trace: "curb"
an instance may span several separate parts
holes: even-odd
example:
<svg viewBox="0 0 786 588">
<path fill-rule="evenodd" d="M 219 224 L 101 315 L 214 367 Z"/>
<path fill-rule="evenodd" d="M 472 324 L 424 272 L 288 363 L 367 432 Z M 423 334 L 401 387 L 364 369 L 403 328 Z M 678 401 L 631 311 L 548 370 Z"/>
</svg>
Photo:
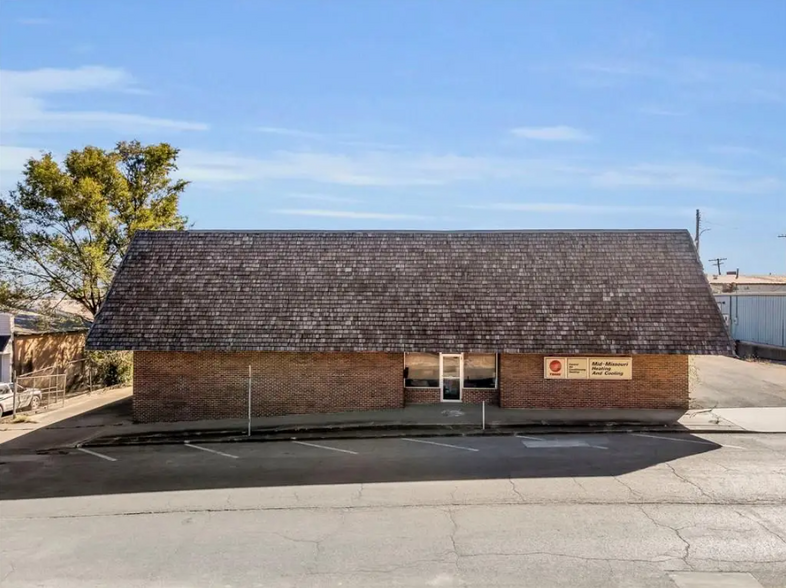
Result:
<svg viewBox="0 0 786 588">
<path fill-rule="evenodd" d="M 167 433 L 94 436 L 80 441 L 76 446 L 83 447 L 166 445 L 182 444 L 186 441 L 198 441 L 216 443 L 273 442 L 306 439 L 312 440 L 327 439 L 364 439 L 410 437 L 504 436 L 526 433 L 543 435 L 564 434 L 626 434 L 635 432 L 700 434 L 757 433 L 749 430 L 721 428 L 692 429 L 671 425 L 658 426 L 648 425 L 611 425 L 607 423 L 601 426 L 554 425 L 550 426 L 493 426 L 484 430 L 473 426 L 440 426 L 426 425 L 405 427 L 399 426 L 371 427 L 330 427 L 253 430 L 250 437 L 242 429 L 229 429 L 212 431 L 196 430 Z"/>
</svg>

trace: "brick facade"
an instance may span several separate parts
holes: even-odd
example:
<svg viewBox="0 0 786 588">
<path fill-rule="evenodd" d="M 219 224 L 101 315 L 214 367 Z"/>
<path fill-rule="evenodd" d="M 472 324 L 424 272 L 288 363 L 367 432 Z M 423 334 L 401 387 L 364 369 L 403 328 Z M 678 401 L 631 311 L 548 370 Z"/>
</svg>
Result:
<svg viewBox="0 0 786 588">
<path fill-rule="evenodd" d="M 462 401 L 466 403 L 480 403 L 484 401 L 488 404 L 499 404 L 499 390 L 493 389 L 465 388 L 462 393 Z"/>
<path fill-rule="evenodd" d="M 441 389 L 437 388 L 408 388 L 404 388 L 404 398 L 405 404 L 429 404 L 441 402 Z"/>
<path fill-rule="evenodd" d="M 134 352 L 134 417 L 141 422 L 235 418 L 247 415 L 248 368 L 251 364 L 252 382 L 252 416 L 260 416 L 399 408 L 403 407 L 403 355 L 396 353 L 277 353 L 254 352 L 234 353 L 212 352 L 138 352 Z"/>
<path fill-rule="evenodd" d="M 440 402 L 440 390 L 436 388 L 403 388 L 403 353 L 173 352 L 136 351 L 134 355 L 134 416 L 140 422 L 233 418 L 246 417 L 249 364 L 252 372 L 252 416 L 261 416 L 400 408 L 407 404 Z M 686 409 L 688 405 L 688 355 L 637 355 L 633 357 L 633 379 L 628 381 L 570 380 L 544 380 L 543 375 L 543 355 L 501 354 L 499 364 L 499 390 L 463 389 L 463 401 L 469 403 L 490 402 L 506 408 L 633 408 Z"/>
<path fill-rule="evenodd" d="M 441 390 L 438 388 L 404 388 L 404 398 L 405 404 L 429 404 L 441 402 Z M 499 403 L 499 391 L 496 389 L 479 389 L 465 388 L 462 392 L 462 402 L 469 403 L 480 403 L 484 401 L 488 403 L 495 404 Z"/>
<path fill-rule="evenodd" d="M 543 376 L 544 355 L 516 354 L 501 354 L 500 359 L 500 406 L 505 408 L 554 409 L 578 408 L 591 409 L 615 408 L 628 409 L 687 409 L 689 397 L 689 355 L 633 355 L 632 379 L 612 381 L 596 380 L 546 380 Z"/>
</svg>

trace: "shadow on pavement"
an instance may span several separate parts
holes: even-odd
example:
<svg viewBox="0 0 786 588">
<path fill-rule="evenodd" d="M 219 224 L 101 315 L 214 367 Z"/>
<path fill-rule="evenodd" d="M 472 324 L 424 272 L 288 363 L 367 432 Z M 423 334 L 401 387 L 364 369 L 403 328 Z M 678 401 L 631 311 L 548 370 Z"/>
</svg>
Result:
<svg viewBox="0 0 786 588">
<path fill-rule="evenodd" d="M 93 450 L 116 460 L 111 461 L 73 449 L 53 454 L 35 455 L 35 443 L 48 445 L 65 431 L 75 432 L 73 427 L 39 430 L 0 447 L 0 500 L 172 491 L 339 484 L 543 478 L 617 476 L 718 449 L 720 445 L 686 434 L 676 437 L 648 433 L 643 436 L 621 433 L 542 435 L 542 439 L 558 441 L 557 446 L 543 446 L 515 436 L 432 437 L 421 440 L 480 449 L 469 451 L 418 442 L 407 442 L 397 438 L 307 441 L 340 449 L 333 451 L 284 441 L 253 443 L 226 443 L 208 445 L 209 449 L 234 455 L 237 459 L 180 445 L 101 447 Z M 127 418 L 131 402 L 124 400 L 74 418 L 71 425 L 83 425 L 80 439 L 89 436 L 89 424 L 99 418 Z"/>
<path fill-rule="evenodd" d="M 132 424 L 132 398 L 128 397 L 79 414 L 44 427 L 39 428 L 4 443 L 0 444 L 0 456 L 8 454 L 24 452 L 34 452 L 40 449 L 55 447 L 76 443 L 90 436 L 92 432 L 98 433 L 104 427 L 110 425 Z M 37 418 L 32 414 L 33 419 Z"/>
</svg>

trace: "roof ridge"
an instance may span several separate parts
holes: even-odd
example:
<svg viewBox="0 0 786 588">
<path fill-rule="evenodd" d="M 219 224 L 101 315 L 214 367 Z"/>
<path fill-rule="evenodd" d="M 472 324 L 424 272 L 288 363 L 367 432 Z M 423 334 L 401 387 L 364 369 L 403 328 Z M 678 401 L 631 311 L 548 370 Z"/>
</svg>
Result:
<svg viewBox="0 0 786 588">
<path fill-rule="evenodd" d="M 513 234 L 560 233 L 583 234 L 612 233 L 641 233 L 645 234 L 662 233 L 687 233 L 689 229 L 681 228 L 662 229 L 486 229 L 429 230 L 407 229 L 353 229 L 331 230 L 307 229 L 199 229 L 177 230 L 166 229 L 162 230 L 139 230 L 135 233 L 142 234 L 258 234 L 366 234 L 370 233 L 379 234 Z"/>
</svg>

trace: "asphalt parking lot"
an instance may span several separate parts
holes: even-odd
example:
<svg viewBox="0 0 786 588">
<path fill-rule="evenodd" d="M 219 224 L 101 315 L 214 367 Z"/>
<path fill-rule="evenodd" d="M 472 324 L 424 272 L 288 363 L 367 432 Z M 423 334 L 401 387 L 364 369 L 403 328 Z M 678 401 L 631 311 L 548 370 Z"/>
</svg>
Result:
<svg viewBox="0 0 786 588">
<path fill-rule="evenodd" d="M 694 376 L 691 385 L 691 408 L 781 407 L 786 406 L 786 364 L 762 361 L 748 361 L 722 356 L 692 356 L 691 360 L 694 367 Z"/>
<path fill-rule="evenodd" d="M 188 442 L 182 444 L 68 449 L 43 455 L 28 452 L 0 453 L 0 473 L 5 481 L 0 489 L 0 499 L 39 498 L 86 495 L 207 489 L 454 480 L 535 479 L 539 478 L 623 476 L 685 459 L 708 465 L 717 464 L 716 472 L 728 475 L 730 467 L 745 463 L 748 470 L 763 460 L 760 474 L 768 473 L 771 460 L 777 455 L 786 462 L 786 438 L 775 436 L 630 433 L 617 434 L 359 439 L 314 441 L 298 440 L 262 443 L 211 443 Z M 750 483 L 740 479 L 740 487 L 750 488 Z M 753 481 L 760 476 L 751 471 Z"/>
<path fill-rule="evenodd" d="M 5 539 L 0 546 L 0 582 L 12 588 L 52 585 L 71 587 L 249 586 L 299 588 L 394 586 L 480 587 L 499 586 L 658 588 L 783 588 L 786 569 L 786 435 L 621 433 L 611 434 L 404 438 L 236 443 L 184 443 L 176 445 L 75 448 L 45 455 L 22 449 L 0 452 L 0 517 Z"/>
</svg>

